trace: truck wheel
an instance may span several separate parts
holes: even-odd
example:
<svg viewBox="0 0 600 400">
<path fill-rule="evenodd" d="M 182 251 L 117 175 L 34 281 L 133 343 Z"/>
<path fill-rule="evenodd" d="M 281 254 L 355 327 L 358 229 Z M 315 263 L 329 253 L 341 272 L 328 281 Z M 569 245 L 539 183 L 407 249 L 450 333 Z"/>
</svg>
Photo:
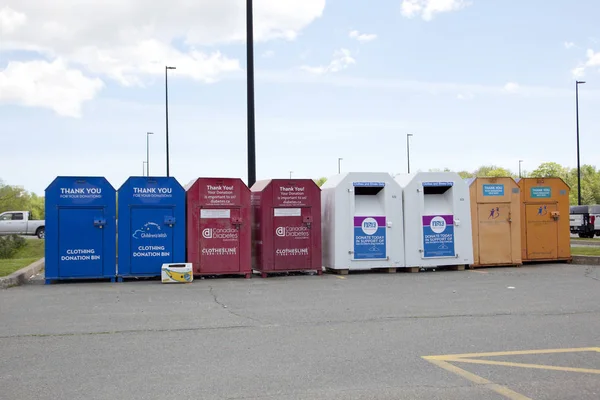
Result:
<svg viewBox="0 0 600 400">
<path fill-rule="evenodd" d="M 579 238 L 585 238 L 586 236 L 586 234 L 584 233 L 578 233 Z"/>
<path fill-rule="evenodd" d="M 39 227 L 36 232 L 36 236 L 40 239 L 45 239 L 45 227 Z"/>
</svg>

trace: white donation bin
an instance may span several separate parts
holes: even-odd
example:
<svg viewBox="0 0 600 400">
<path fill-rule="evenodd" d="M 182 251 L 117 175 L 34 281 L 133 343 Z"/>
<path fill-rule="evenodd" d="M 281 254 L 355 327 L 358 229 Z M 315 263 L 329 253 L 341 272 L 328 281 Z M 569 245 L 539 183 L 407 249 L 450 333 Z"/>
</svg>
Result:
<svg viewBox="0 0 600 400">
<path fill-rule="evenodd" d="M 402 174 L 394 177 L 403 189 L 404 223 L 404 240 L 405 261 L 407 267 L 420 267 L 429 268 L 438 266 L 469 265 L 473 263 L 473 250 L 469 187 L 459 175 L 453 172 L 419 172 L 411 174 Z"/>
<path fill-rule="evenodd" d="M 326 268 L 336 270 L 367 270 L 381 268 L 400 268 L 404 266 L 402 213 L 402 190 L 389 173 L 364 173 L 349 173 L 338 175 L 328 179 L 321 189 L 323 264 Z"/>
</svg>

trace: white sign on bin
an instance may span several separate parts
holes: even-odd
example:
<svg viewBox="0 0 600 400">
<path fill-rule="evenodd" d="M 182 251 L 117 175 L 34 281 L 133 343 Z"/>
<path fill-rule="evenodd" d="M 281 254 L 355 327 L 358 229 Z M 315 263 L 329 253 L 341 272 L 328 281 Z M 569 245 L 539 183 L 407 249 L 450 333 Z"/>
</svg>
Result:
<svg viewBox="0 0 600 400">
<path fill-rule="evenodd" d="M 201 213 L 200 217 L 203 219 L 225 219 L 230 218 L 230 209 L 201 209 Z"/>
<path fill-rule="evenodd" d="M 275 208 L 274 211 L 274 217 L 297 217 L 301 216 L 301 209 L 299 208 Z"/>
</svg>

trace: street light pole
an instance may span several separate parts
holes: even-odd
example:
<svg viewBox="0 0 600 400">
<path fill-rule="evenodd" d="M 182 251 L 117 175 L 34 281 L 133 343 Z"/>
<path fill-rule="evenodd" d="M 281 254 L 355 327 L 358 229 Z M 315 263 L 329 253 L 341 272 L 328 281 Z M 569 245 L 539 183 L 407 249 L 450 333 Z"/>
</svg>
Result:
<svg viewBox="0 0 600 400">
<path fill-rule="evenodd" d="M 169 177 L 169 168 L 170 164 L 169 157 L 169 129 L 168 106 L 168 70 L 173 70 L 177 67 L 165 66 L 165 104 L 166 126 L 166 176 Z"/>
<path fill-rule="evenodd" d="M 585 81 L 576 81 L 576 128 L 577 132 L 576 136 L 577 144 L 577 171 L 578 193 L 578 205 L 581 205 L 582 202 L 581 197 L 581 181 L 580 158 L 580 150 L 579 127 L 579 123 L 578 100 L 578 88 L 579 84 L 585 84 Z"/>
<path fill-rule="evenodd" d="M 142 176 L 144 176 L 146 170 L 145 165 L 146 165 L 146 161 L 143 161 Z"/>
<path fill-rule="evenodd" d="M 149 136 L 154 134 L 152 133 L 154 132 L 147 132 L 147 157 L 146 164 L 147 172 L 147 176 L 150 176 L 149 171 Z"/>
<path fill-rule="evenodd" d="M 248 187 L 251 187 L 256 181 L 256 160 L 255 137 L 255 119 L 254 84 L 254 69 L 253 26 L 253 0 L 246 0 L 246 30 L 247 52 L 247 137 Z"/>
<path fill-rule="evenodd" d="M 289 179 L 291 180 L 292 179 L 292 175 L 293 171 L 289 171 Z"/>
<path fill-rule="evenodd" d="M 344 159 L 342 158 L 338 158 L 338 174 L 341 174 L 341 161 Z"/>
<path fill-rule="evenodd" d="M 406 143 L 407 149 L 407 170 L 410 175 L 410 153 L 409 138 L 413 136 L 413 134 L 407 134 L 407 145 Z"/>
<path fill-rule="evenodd" d="M 521 163 L 522 165 L 523 160 L 519 160 L 519 178 L 523 177 L 522 176 Z"/>
</svg>

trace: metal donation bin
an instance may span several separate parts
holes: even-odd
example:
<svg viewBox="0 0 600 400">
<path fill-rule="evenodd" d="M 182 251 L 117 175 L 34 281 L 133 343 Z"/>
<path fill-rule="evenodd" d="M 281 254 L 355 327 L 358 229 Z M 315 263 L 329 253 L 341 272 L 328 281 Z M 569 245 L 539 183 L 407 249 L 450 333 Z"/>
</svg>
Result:
<svg viewBox="0 0 600 400">
<path fill-rule="evenodd" d="M 45 273 L 46 285 L 54 280 L 110 278 L 114 282 L 116 275 L 116 191 L 104 177 L 57 177 L 45 191 L 46 234 L 45 247 Z"/>
<path fill-rule="evenodd" d="M 521 201 L 520 189 L 512 177 L 483 177 L 481 178 L 471 178 L 467 180 L 470 192 L 474 259 L 472 267 L 510 265 L 521 265 Z"/>
<path fill-rule="evenodd" d="M 350 270 L 362 270 L 387 269 L 391 272 L 404 266 L 402 214 L 402 190 L 389 173 L 366 173 L 348 173 L 335 176 L 327 180 L 322 187 L 321 202 L 323 249 L 323 266 L 329 269 L 346 273 Z"/>
<path fill-rule="evenodd" d="M 469 191 L 467 184 L 458 174 L 451 172 L 419 172 L 412 174 L 402 174 L 397 176 L 396 180 L 403 189 L 404 215 L 405 260 L 407 267 L 434 268 L 441 266 L 454 266 L 462 268 L 473 263 L 473 248 Z"/>
<path fill-rule="evenodd" d="M 118 235 L 118 245 L 119 253 L 117 274 L 119 278 L 128 277 L 154 277 L 161 276 L 161 268 L 163 264 L 177 263 L 185 263 L 185 189 L 172 177 L 130 177 L 121 187 L 118 191 L 118 208 L 119 212 Z"/>
<path fill-rule="evenodd" d="M 235 178 L 199 178 L 186 186 L 187 230 L 187 261 L 193 264 L 193 275 L 229 275 L 242 274 L 247 278 L 251 278 L 251 228 L 250 205 L 250 191 L 241 179 Z"/>
<path fill-rule="evenodd" d="M 320 198 L 321 190 L 313 180 L 307 179 L 290 180 L 282 179 L 257 181 L 251 188 L 253 242 L 253 268 L 261 273 L 261 277 L 266 277 L 268 273 L 276 272 L 313 270 L 322 275 L 321 236 L 321 207 Z"/>
<path fill-rule="evenodd" d="M 521 193 L 521 240 L 522 258 L 523 262 L 540 261 L 571 261 L 569 210 L 569 186 L 560 178 L 522 178 L 517 180 Z"/>
</svg>

